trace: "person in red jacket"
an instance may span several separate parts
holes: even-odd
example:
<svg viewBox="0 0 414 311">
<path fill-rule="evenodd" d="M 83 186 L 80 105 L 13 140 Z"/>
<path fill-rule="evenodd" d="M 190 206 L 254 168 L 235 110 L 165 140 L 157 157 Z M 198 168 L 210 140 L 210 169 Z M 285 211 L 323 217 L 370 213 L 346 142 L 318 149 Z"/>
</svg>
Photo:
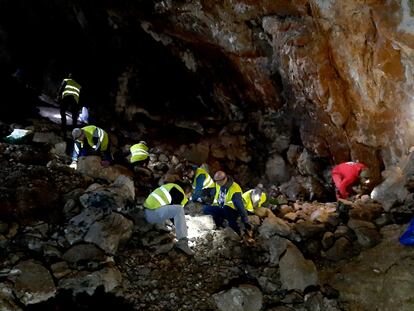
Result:
<svg viewBox="0 0 414 311">
<path fill-rule="evenodd" d="M 344 162 L 333 167 L 332 172 L 332 178 L 334 183 L 336 187 L 336 193 L 337 199 L 347 199 L 352 191 L 352 187 L 358 185 L 365 185 L 369 183 L 369 169 L 365 164 L 356 162 Z"/>
</svg>

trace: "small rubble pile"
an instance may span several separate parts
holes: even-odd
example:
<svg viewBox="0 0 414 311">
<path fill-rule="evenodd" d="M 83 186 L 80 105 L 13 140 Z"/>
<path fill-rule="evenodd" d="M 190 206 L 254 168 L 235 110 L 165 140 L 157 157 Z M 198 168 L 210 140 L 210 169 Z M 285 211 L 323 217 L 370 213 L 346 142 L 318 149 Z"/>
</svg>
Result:
<svg viewBox="0 0 414 311">
<path fill-rule="evenodd" d="M 10 219 L 17 218 L 21 220 L 36 215 L 41 217 L 57 208 L 61 203 L 60 199 L 63 194 L 77 187 L 84 187 L 86 183 L 83 177 L 67 167 L 61 164 L 57 164 L 53 161 L 48 162 L 53 156 L 49 153 L 50 147 L 43 145 L 38 146 L 26 145 L 11 145 L 0 142 L 0 177 L 1 182 L 0 200 L 2 203 L 0 210 L 0 215 L 6 219 Z"/>
</svg>

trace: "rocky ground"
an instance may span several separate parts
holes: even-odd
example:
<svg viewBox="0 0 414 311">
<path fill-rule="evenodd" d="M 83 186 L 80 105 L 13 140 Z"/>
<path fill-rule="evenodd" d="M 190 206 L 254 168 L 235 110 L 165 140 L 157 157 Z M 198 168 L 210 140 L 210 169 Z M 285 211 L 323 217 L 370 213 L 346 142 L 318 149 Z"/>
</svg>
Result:
<svg viewBox="0 0 414 311">
<path fill-rule="evenodd" d="M 200 205 L 191 202 L 186 208 L 191 245 L 197 254 L 190 258 L 174 248 L 174 237 L 172 224 L 164 231 L 145 222 L 142 205 L 148 188 L 167 178 L 177 178 L 185 159 L 160 148 L 150 156 L 151 176 L 144 176 L 118 165 L 105 169 L 100 167 L 99 158 L 93 156 L 80 160 L 78 172 L 67 167 L 68 158 L 65 152 L 65 140 L 58 135 L 58 128 L 44 120 L 37 120 L 31 124 L 32 136 L 22 144 L 0 143 L 1 196 L 0 247 L 1 310 L 81 310 L 98 306 L 121 306 L 125 309 L 139 310 L 369 310 L 374 304 L 377 310 L 390 310 L 391 301 L 398 302 L 401 310 L 410 310 L 414 286 L 410 270 L 414 259 L 409 248 L 399 245 L 398 237 L 406 227 L 397 224 L 411 211 L 407 204 L 398 209 L 392 208 L 386 212 L 381 204 L 366 196 L 348 203 L 348 219 L 338 216 L 336 203 L 307 202 L 293 199 L 279 187 L 268 185 L 269 207 L 277 217 L 249 216 L 253 227 L 253 239 L 240 238 L 230 229 L 216 230 L 210 217 L 202 215 Z M 390 284 L 397 284 L 405 290 L 391 290 Z"/>
</svg>

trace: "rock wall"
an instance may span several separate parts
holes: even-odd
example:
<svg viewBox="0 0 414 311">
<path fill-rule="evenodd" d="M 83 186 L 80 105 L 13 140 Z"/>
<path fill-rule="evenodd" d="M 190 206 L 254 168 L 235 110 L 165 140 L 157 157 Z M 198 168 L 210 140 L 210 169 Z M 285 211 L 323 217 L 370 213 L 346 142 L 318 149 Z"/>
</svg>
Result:
<svg viewBox="0 0 414 311">
<path fill-rule="evenodd" d="M 361 160 L 375 168 L 375 177 L 379 179 L 381 170 L 397 162 L 414 142 L 412 105 L 413 81 L 413 4 L 409 0 L 368 1 L 312 0 L 288 1 L 212 0 L 178 1 L 165 0 L 150 2 L 143 1 L 107 2 L 95 8 L 95 3 L 79 3 L 75 1 L 57 1 L 52 5 L 41 2 L 34 8 L 21 2 L 4 1 L 0 26 L 2 39 L 1 62 L 12 68 L 25 64 L 32 78 L 43 76 L 40 87 L 53 95 L 69 58 L 85 83 L 85 95 L 89 104 L 96 107 L 97 121 L 112 121 L 107 112 L 109 107 L 134 130 L 135 116 L 145 117 L 155 124 L 172 122 L 171 115 L 201 119 L 209 117 L 226 122 L 230 120 L 248 123 L 253 129 L 249 142 L 260 139 L 268 159 L 275 152 L 285 156 L 289 143 L 281 146 L 281 140 L 304 146 L 314 156 L 325 159 L 331 164 L 349 160 Z M 72 31 L 79 45 L 63 40 L 52 30 L 61 26 L 64 31 Z M 27 26 L 24 32 L 15 30 L 20 23 Z M 31 47 L 33 51 L 29 56 L 22 52 Z M 46 14 L 46 8 L 52 10 L 54 18 Z"/>
<path fill-rule="evenodd" d="M 411 1 L 296 1 L 292 3 L 288 1 L 226 1 L 218 2 L 212 1 L 159 1 L 153 5 L 134 5 L 142 14 L 137 17 L 136 12 L 119 7 L 113 10 L 121 20 L 134 19 L 155 39 L 171 49 L 189 70 L 203 79 L 210 79 L 212 101 L 230 113 L 240 111 L 245 118 L 252 110 L 277 110 L 286 104 L 289 108 L 286 113 L 293 115 L 295 126 L 299 128 L 300 138 L 306 148 L 320 157 L 328 157 L 337 162 L 353 159 L 367 162 L 377 169 L 377 176 L 382 165 L 388 166 L 396 161 L 414 142 L 411 107 L 412 103 L 413 31 L 411 26 L 414 21 Z M 224 62 L 232 68 L 231 77 L 220 74 L 220 67 Z"/>
</svg>

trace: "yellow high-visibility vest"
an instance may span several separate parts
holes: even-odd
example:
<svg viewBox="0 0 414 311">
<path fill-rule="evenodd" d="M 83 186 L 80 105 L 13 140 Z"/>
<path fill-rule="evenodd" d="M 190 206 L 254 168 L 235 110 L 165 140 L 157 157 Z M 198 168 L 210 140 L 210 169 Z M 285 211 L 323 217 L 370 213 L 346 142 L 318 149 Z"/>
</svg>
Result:
<svg viewBox="0 0 414 311">
<path fill-rule="evenodd" d="M 148 148 L 145 144 L 141 143 L 137 143 L 139 144 L 134 144 L 130 149 L 131 155 L 130 162 L 132 163 L 140 161 L 142 161 L 148 158 L 149 154 L 148 152 Z"/>
<path fill-rule="evenodd" d="M 180 204 L 180 205 L 184 207 L 184 206 L 188 201 L 188 200 L 183 189 L 178 185 L 173 183 L 169 183 L 164 185 L 163 185 L 153 191 L 147 198 L 143 204 L 145 208 L 150 209 L 156 209 L 161 207 L 167 205 L 171 204 L 172 200 L 172 198 L 170 194 L 171 189 L 175 187 L 177 189 L 182 193 L 184 198 L 183 199 Z"/>
<path fill-rule="evenodd" d="M 98 150 L 104 151 L 107 149 L 109 140 L 108 135 L 105 131 L 100 128 L 93 125 L 89 125 L 82 128 L 88 143 L 94 150 Z M 93 138 L 93 137 L 98 137 L 98 141 L 95 145 Z M 81 146 L 83 149 L 83 142 L 81 142 Z"/>
<path fill-rule="evenodd" d="M 253 213 L 254 212 L 254 208 L 253 203 L 251 198 L 251 194 L 253 190 L 253 189 L 246 191 L 242 196 L 243 198 L 246 210 Z M 265 193 L 263 191 L 262 193 L 257 208 L 261 207 L 264 202 L 266 201 L 267 197 Z"/>
<path fill-rule="evenodd" d="M 225 201 L 224 205 L 226 205 L 234 209 L 236 209 L 232 200 L 233 195 L 238 192 L 242 193 L 241 187 L 235 182 L 233 182 L 226 194 Z M 218 200 L 220 192 L 220 188 L 221 188 L 217 183 L 216 185 L 216 191 L 213 203 L 213 205 L 218 205 Z"/>
<path fill-rule="evenodd" d="M 202 189 L 214 188 L 215 186 L 215 184 L 213 180 L 205 169 L 201 168 L 197 168 L 195 174 L 193 184 L 192 186 L 194 190 L 196 187 L 196 181 L 200 174 L 201 175 L 205 175 L 205 180 L 204 180 Z"/>
<path fill-rule="evenodd" d="M 65 87 L 62 93 L 62 98 L 66 97 L 67 96 L 73 96 L 77 103 L 79 102 L 79 98 L 81 86 L 78 83 L 72 79 L 68 78 L 69 79 L 64 79 L 65 83 Z"/>
</svg>

